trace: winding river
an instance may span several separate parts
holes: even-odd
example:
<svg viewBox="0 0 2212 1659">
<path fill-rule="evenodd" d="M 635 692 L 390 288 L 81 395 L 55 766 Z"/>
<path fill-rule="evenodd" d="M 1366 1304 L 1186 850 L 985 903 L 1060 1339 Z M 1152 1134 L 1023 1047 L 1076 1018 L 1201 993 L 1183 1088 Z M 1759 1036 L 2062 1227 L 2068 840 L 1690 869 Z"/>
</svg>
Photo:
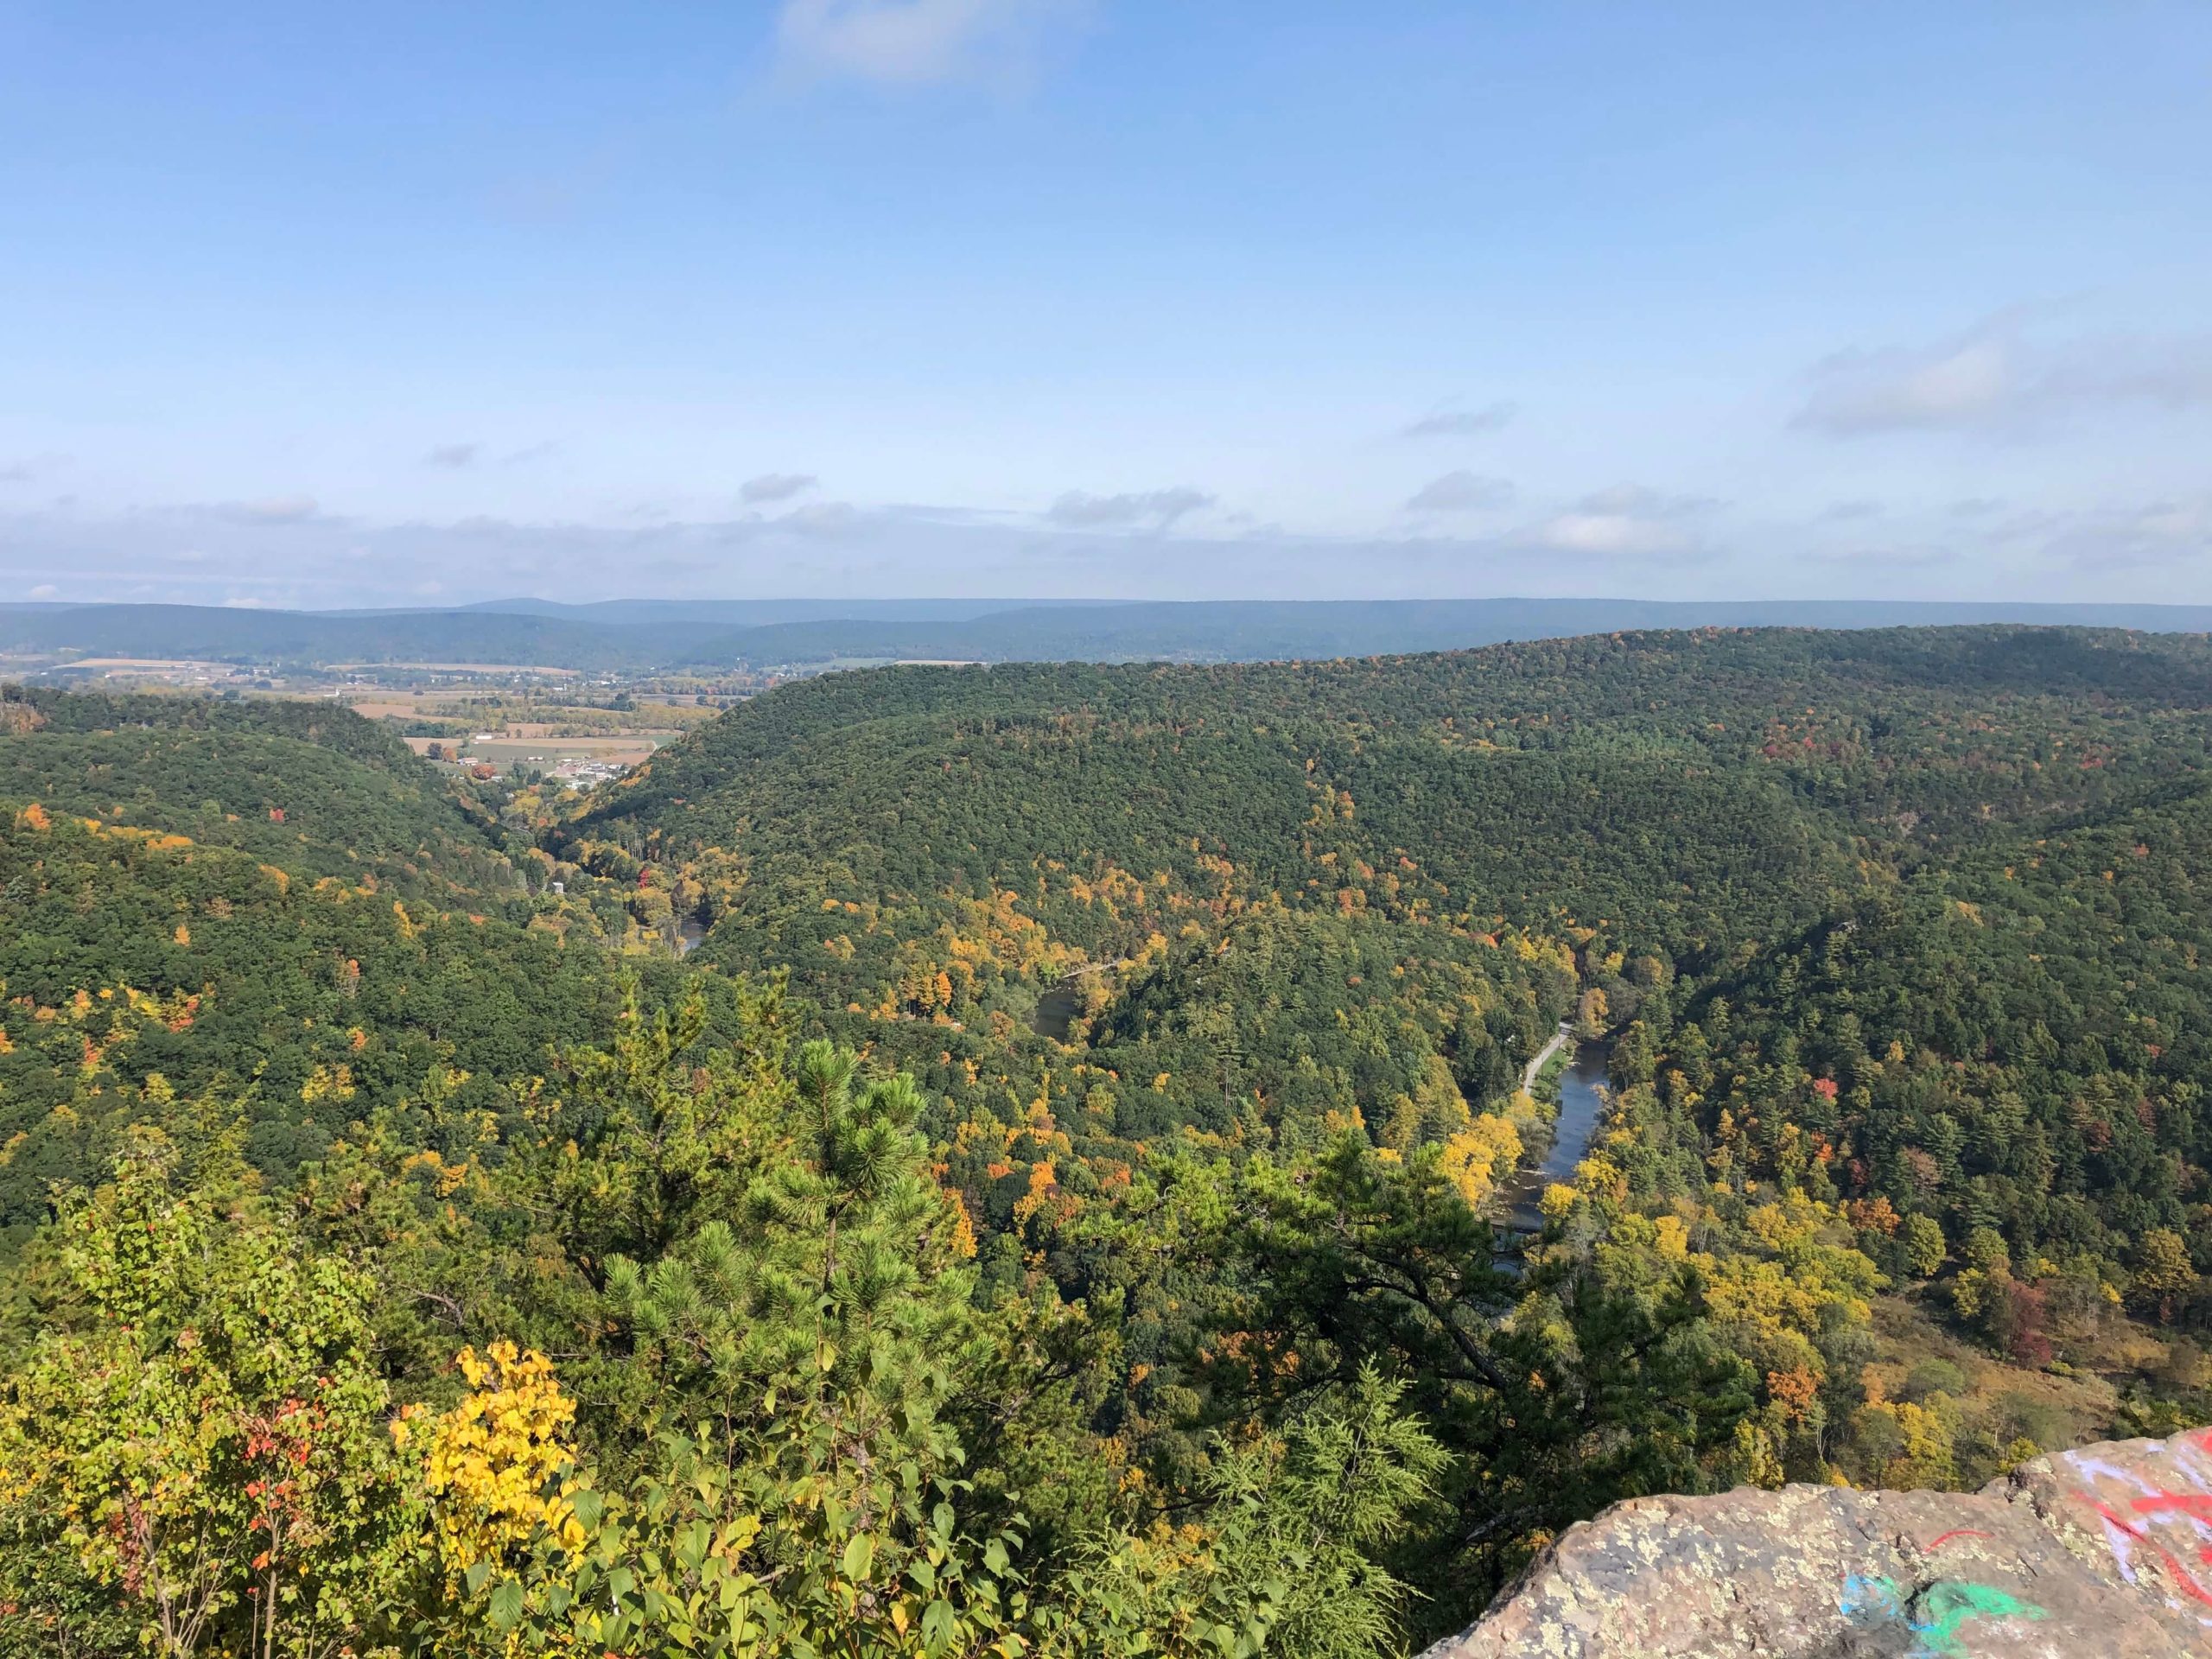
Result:
<svg viewBox="0 0 2212 1659">
<path fill-rule="evenodd" d="M 1572 1062 L 1560 1078 L 1560 1106 L 1550 1145 L 1541 1160 L 1527 1165 L 1500 1190 L 1496 1209 L 1503 1228 L 1512 1234 L 1541 1232 L 1544 1223 L 1537 1205 L 1547 1185 L 1568 1180 L 1576 1164 L 1583 1159 L 1601 1119 L 1611 1044 L 1587 1043 L 1579 1046 Z"/>
<path fill-rule="evenodd" d="M 1550 1141 L 1541 1157 L 1523 1165 L 1497 1192 L 1492 1212 L 1500 1229 L 1510 1236 L 1540 1233 L 1544 1224 L 1538 1203 L 1548 1185 L 1567 1182 L 1586 1152 L 1602 1119 L 1611 1041 L 1576 1043 L 1564 1024 L 1559 1033 L 1528 1063 L 1522 1083 L 1524 1089 L 1533 1088 L 1537 1073 L 1560 1047 L 1572 1047 L 1573 1057 L 1559 1078 L 1559 1107 Z M 1032 1020 L 1033 1030 L 1056 1041 L 1065 1042 L 1078 1009 L 1079 973 L 1068 976 L 1041 992 Z"/>
</svg>

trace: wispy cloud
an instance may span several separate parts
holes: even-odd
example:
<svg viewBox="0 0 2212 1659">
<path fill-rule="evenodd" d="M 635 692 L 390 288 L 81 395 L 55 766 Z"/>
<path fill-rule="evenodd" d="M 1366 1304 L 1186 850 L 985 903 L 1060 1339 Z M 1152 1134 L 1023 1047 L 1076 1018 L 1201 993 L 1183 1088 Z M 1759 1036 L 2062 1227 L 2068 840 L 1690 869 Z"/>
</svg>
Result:
<svg viewBox="0 0 2212 1659">
<path fill-rule="evenodd" d="M 1070 527 L 1097 529 L 1139 526 L 1164 530 L 1185 515 L 1214 505 L 1214 496 L 1189 486 L 1176 486 L 1147 492 L 1101 495 L 1070 491 L 1057 499 L 1045 516 L 1053 523 Z"/>
<path fill-rule="evenodd" d="M 437 467 L 459 470 L 474 466 L 485 447 L 480 442 L 468 442 L 442 444 L 432 448 L 424 457 L 424 464 Z"/>
<path fill-rule="evenodd" d="M 2033 338 L 2018 314 L 2008 314 L 1934 345 L 1839 353 L 1814 367 L 1809 393 L 1794 420 L 1796 426 L 1840 438 L 1917 429 L 2025 430 L 2095 408 L 2133 405 L 2176 410 L 2212 404 L 2212 339 L 2102 336 L 2048 343 Z"/>
<path fill-rule="evenodd" d="M 741 499 L 748 505 L 769 504 L 789 500 L 812 487 L 818 481 L 816 475 L 769 472 L 744 480 L 740 491 Z"/>
<path fill-rule="evenodd" d="M 835 501 L 809 504 L 797 508 L 771 521 L 779 530 L 817 539 L 839 539 L 848 537 L 879 521 L 849 502 Z"/>
<path fill-rule="evenodd" d="M 1408 511 L 1423 513 L 1472 512 L 1497 508 L 1512 501 L 1515 487 L 1506 480 L 1479 475 L 1467 469 L 1457 469 L 1432 480 L 1406 502 Z"/>
<path fill-rule="evenodd" d="M 2044 537 L 2044 556 L 2086 570 L 2194 564 L 2212 557 L 2212 499 L 2162 500 L 2138 506 L 2069 515 L 2053 524 Z"/>
<path fill-rule="evenodd" d="M 778 21 L 779 47 L 786 62 L 808 73 L 834 75 L 888 85 L 918 85 L 1027 74 L 1052 35 L 1083 16 L 1084 0 L 784 0 Z"/>
<path fill-rule="evenodd" d="M 1516 405 L 1508 402 L 1496 402 L 1478 408 L 1470 409 L 1440 407 L 1401 429 L 1399 435 L 1407 438 L 1474 435 L 1499 429 L 1510 422 L 1518 410 Z"/>
<path fill-rule="evenodd" d="M 1875 570 L 1909 570 L 1931 569 L 1955 563 L 1961 555 L 1956 548 L 1923 543 L 1914 544 L 1856 546 L 1818 556 L 1827 563 L 1848 569 Z"/>
<path fill-rule="evenodd" d="M 254 499 L 217 503 L 194 511 L 233 524 L 250 525 L 277 525 L 303 523 L 318 517 L 319 506 L 315 498 L 304 495 L 287 495 Z"/>
<path fill-rule="evenodd" d="M 1610 557 L 1690 553 L 1700 547 L 1696 518 L 1719 504 L 1709 498 L 1675 494 L 1634 484 L 1620 484 L 1584 497 L 1572 510 L 1556 515 L 1539 526 L 1535 537 L 1539 544 L 1555 551 Z"/>
<path fill-rule="evenodd" d="M 67 454 L 47 453 L 16 458 L 13 461 L 0 462 L 0 484 L 27 483 L 48 478 L 58 472 L 66 471 L 73 463 L 73 458 Z"/>
</svg>

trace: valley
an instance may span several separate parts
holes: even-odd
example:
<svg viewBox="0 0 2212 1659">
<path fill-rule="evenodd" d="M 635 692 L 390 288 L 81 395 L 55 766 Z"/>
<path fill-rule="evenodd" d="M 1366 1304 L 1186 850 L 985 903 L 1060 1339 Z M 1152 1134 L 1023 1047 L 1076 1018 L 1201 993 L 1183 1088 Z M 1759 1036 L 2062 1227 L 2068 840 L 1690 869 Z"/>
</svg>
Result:
<svg viewBox="0 0 2212 1659">
<path fill-rule="evenodd" d="M 2200 637 L 1984 628 L 1629 633 L 1363 661 L 1211 665 L 909 665 L 810 677 L 728 705 L 473 685 L 319 699 L 10 688 L 0 726 L 0 1234 L 21 1298 L 10 1434 L 92 1408 L 69 1389 L 105 1336 L 78 1237 L 207 1227 L 344 1279 L 350 1389 L 442 1421 L 527 1386 L 564 1401 L 558 1453 L 601 1499 L 600 1571 L 668 1572 L 652 1491 L 701 1402 L 723 1402 L 711 1457 L 745 1469 L 764 1562 L 819 1551 L 814 1481 L 894 1510 L 902 1461 L 945 1496 L 957 1539 L 925 1514 L 868 1529 L 868 1548 L 1024 1565 L 1023 1639 L 1043 1651 L 1137 1651 L 1198 1618 L 1260 1621 L 1294 1651 L 1349 1606 L 1382 1622 L 1393 1652 L 1460 1628 L 1563 1528 L 1624 1496 L 1802 1481 L 1968 1489 L 2040 1452 L 2211 1420 L 2212 1119 L 2206 1115 L 2212 653 Z M 650 726 L 651 753 L 583 788 L 534 766 L 424 762 L 429 743 L 625 743 Z M 1348 1435 L 1374 1439 L 1375 1531 L 1316 1535 L 1308 1477 Z M 525 1527 L 501 1572 L 552 1641 L 572 1546 Z M 194 1330 L 206 1295 L 256 1295 L 227 1255 L 164 1290 Z M 869 1449 L 831 1475 L 772 1395 Z M 75 1582 L 28 1543 L 0 1565 L 45 1606 Z M 490 1588 L 391 1571 L 416 1605 L 480 1609 Z M 1306 1585 L 1270 1576 L 1280 1527 L 1325 1540 Z M 1015 1629 L 1003 1599 L 947 1601 L 978 1632 Z M 731 1512 L 706 1491 L 665 1524 Z M 758 1588 L 776 1617 L 832 1618 Z"/>
</svg>

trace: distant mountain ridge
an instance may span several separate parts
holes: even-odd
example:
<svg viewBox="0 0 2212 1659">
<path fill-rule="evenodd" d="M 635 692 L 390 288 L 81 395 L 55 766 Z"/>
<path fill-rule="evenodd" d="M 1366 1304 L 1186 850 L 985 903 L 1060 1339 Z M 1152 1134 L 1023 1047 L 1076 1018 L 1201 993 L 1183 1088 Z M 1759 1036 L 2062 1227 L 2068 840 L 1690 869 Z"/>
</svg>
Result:
<svg viewBox="0 0 2212 1659">
<path fill-rule="evenodd" d="M 460 608 L 469 612 L 537 615 L 581 621 L 617 624 L 709 620 L 735 627 L 826 620 L 963 621 L 1005 611 L 1109 606 L 1122 602 L 1105 600 L 1041 600 L 1020 597 L 963 599 L 923 598 L 858 599 L 849 597 L 699 600 L 632 599 L 569 603 L 530 597 L 480 601 Z"/>
<path fill-rule="evenodd" d="M 1245 661 L 1394 655 L 1628 630 L 1779 626 L 1841 629 L 1996 623 L 2102 626 L 2159 632 L 2212 632 L 2212 606 L 1897 601 L 1675 601 L 1504 598 L 1474 600 L 1151 601 L 891 600 L 613 601 L 582 606 L 522 598 L 445 610 L 287 612 L 167 605 L 0 606 L 0 652 L 60 657 L 194 658 L 302 664 L 418 662 L 515 664 L 593 671 L 821 666 L 902 659 L 977 661 Z"/>
<path fill-rule="evenodd" d="M 2003 623 L 2118 627 L 2168 633 L 2212 630 L 2212 607 L 1883 601 L 1674 601 L 1507 598 L 1474 601 L 1176 601 L 1004 611 L 960 622 L 825 620 L 766 625 L 709 644 L 709 652 L 740 650 L 749 662 L 804 662 L 913 658 L 992 662 L 1087 660 L 1247 661 L 1405 654 L 1530 639 L 1633 630 L 1773 626 L 1852 628 Z"/>
</svg>

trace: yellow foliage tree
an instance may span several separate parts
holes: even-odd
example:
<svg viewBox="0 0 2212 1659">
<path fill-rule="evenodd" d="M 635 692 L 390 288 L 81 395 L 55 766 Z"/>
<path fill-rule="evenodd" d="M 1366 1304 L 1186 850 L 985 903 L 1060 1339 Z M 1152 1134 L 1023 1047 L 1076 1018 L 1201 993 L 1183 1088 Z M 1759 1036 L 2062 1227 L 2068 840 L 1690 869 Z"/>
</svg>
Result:
<svg viewBox="0 0 2212 1659">
<path fill-rule="evenodd" d="M 1471 1207 L 1479 1208 L 1490 1199 L 1501 1176 L 1516 1165 L 1522 1151 L 1519 1135 L 1511 1122 L 1502 1116 L 1484 1115 L 1473 1119 L 1469 1128 L 1445 1141 L 1440 1155 L 1440 1168 Z"/>
<path fill-rule="evenodd" d="M 481 1353 L 464 1348 L 457 1357 L 472 1392 L 436 1421 L 429 1446 L 424 1484 L 435 1502 L 435 1545 L 448 1577 L 459 1581 L 480 1562 L 499 1568 L 509 1555 L 548 1533 L 571 1549 L 585 1541 L 573 1500 L 580 1484 L 571 1475 L 576 1452 L 567 1438 L 575 1406 L 561 1389 L 550 1362 L 534 1351 L 522 1354 L 511 1341 L 499 1341 Z M 404 1441 L 410 1430 L 404 1419 L 394 1430 Z"/>
</svg>

